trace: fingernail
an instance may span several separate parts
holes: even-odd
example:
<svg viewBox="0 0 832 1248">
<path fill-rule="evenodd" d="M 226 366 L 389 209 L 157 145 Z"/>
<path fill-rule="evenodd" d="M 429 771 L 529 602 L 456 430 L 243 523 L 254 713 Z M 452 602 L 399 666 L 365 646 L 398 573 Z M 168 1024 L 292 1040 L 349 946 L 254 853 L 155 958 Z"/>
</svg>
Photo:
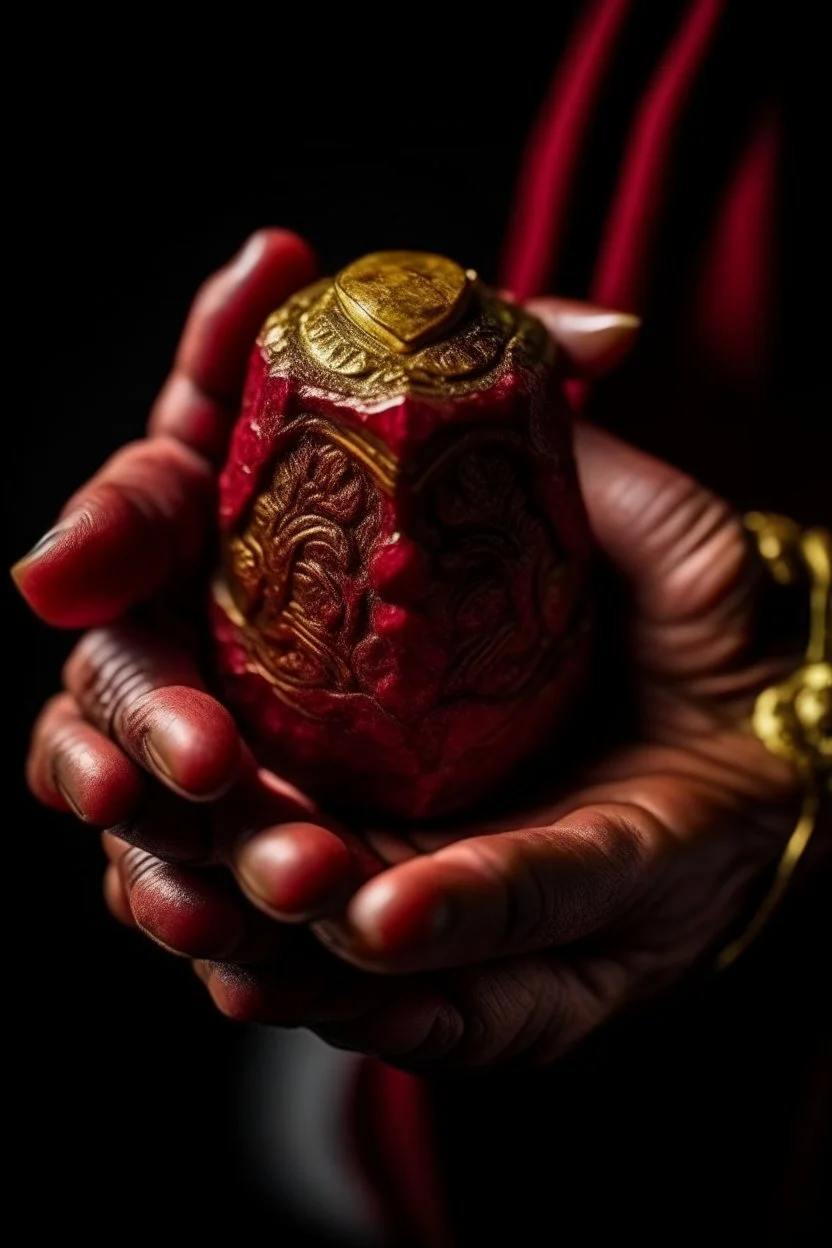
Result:
<svg viewBox="0 0 832 1248">
<path fill-rule="evenodd" d="M 443 895 L 430 900 L 416 897 L 409 906 L 401 897 L 396 882 L 381 879 L 364 887 L 358 894 L 348 908 L 348 919 L 351 928 L 373 949 L 387 953 L 399 953 L 424 951 L 434 946 L 447 936 L 456 923 L 456 910 Z"/>
<path fill-rule="evenodd" d="M 573 313 L 563 312 L 562 321 L 564 325 L 586 333 L 608 332 L 613 333 L 634 333 L 641 325 L 641 318 L 635 314 L 605 309 L 587 309 Z"/>
<path fill-rule="evenodd" d="M 255 895 L 268 904 L 273 904 L 276 884 L 284 873 L 293 869 L 298 857 L 292 838 L 271 830 L 268 834 L 257 834 L 241 846 L 236 857 L 236 868 L 243 882 Z"/>
<path fill-rule="evenodd" d="M 573 301 L 540 299 L 528 301 L 527 306 L 532 313 L 538 315 L 565 352 L 574 369 L 585 379 L 594 379 L 612 370 L 632 349 L 642 320 L 634 314 Z"/>
<path fill-rule="evenodd" d="M 242 281 L 256 268 L 261 259 L 267 243 L 267 236 L 263 231 L 253 234 L 231 260 L 228 267 L 230 272 L 237 281 Z"/>
<path fill-rule="evenodd" d="M 158 732 L 149 732 L 142 742 L 142 746 L 147 757 L 152 766 L 174 784 L 177 782 L 174 773 L 175 763 L 168 755 L 167 751 L 172 743 L 167 741 L 164 733 Z"/>
<path fill-rule="evenodd" d="M 174 792 L 192 801 L 209 802 L 216 800 L 225 793 L 233 782 L 235 772 L 229 768 L 219 784 L 211 785 L 198 770 L 194 775 L 194 768 L 190 764 L 189 755 L 194 743 L 193 726 L 174 716 L 154 725 L 143 739 L 141 747 L 149 763 Z"/>
<path fill-rule="evenodd" d="M 21 578 L 30 567 L 34 563 L 42 558 L 58 544 L 76 524 L 79 513 L 73 513 L 70 517 L 66 518 L 52 528 L 20 559 L 11 567 L 10 572 L 13 579 L 19 586 Z"/>
<path fill-rule="evenodd" d="M 54 776 L 53 779 L 56 788 L 76 817 L 83 822 L 88 822 L 82 810 L 71 793 L 58 776 Z"/>
<path fill-rule="evenodd" d="M 314 933 L 325 947 L 336 953 L 349 951 L 350 943 L 348 935 L 345 931 L 343 925 L 336 920 L 318 920 L 313 926 Z"/>
<path fill-rule="evenodd" d="M 559 328 L 561 341 L 579 362 L 594 362 L 596 366 L 605 370 L 621 359 L 628 351 L 641 325 L 640 317 L 631 314 L 600 309 L 596 311 L 587 311 L 562 314 Z"/>
<path fill-rule="evenodd" d="M 331 831 L 310 823 L 298 822 L 278 825 L 259 833 L 240 846 L 235 859 L 235 867 L 242 883 L 268 910 L 288 920 L 305 918 L 331 908 L 336 898 L 341 897 L 354 875 L 355 864 L 345 843 Z"/>
</svg>

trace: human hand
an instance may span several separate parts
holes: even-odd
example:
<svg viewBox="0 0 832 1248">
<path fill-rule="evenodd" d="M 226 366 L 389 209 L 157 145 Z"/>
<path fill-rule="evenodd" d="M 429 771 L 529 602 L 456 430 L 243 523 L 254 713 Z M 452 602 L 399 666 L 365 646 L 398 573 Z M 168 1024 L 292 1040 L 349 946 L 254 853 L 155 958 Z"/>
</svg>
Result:
<svg viewBox="0 0 832 1248">
<path fill-rule="evenodd" d="M 793 822 L 796 779 L 787 763 L 766 751 L 743 726 L 755 694 L 781 674 L 782 660 L 755 660 L 753 643 L 759 571 L 736 514 L 676 471 L 588 425 L 575 431 L 579 474 L 596 539 L 627 583 L 631 605 L 628 676 L 639 729 L 548 800 L 497 821 L 442 830 L 365 830 L 365 838 L 391 866 L 357 890 L 343 913 L 315 926 L 319 936 L 336 956 L 356 969 L 387 975 L 371 1006 L 350 1019 L 325 1017 L 368 980 L 320 976 L 302 1019 L 287 1013 L 286 976 L 279 967 L 240 969 L 215 962 L 200 969 L 215 1001 L 227 1012 L 264 1021 L 312 1021 L 328 1040 L 410 1064 L 486 1066 L 509 1061 L 546 1062 L 627 1006 L 675 982 L 719 943 L 748 907 L 759 882 L 777 859 Z M 238 852 L 237 869 L 248 896 L 267 913 L 280 915 L 281 865 L 303 859 L 300 830 L 291 826 L 255 834 Z"/>
<path fill-rule="evenodd" d="M 325 958 L 303 941 L 292 957 L 292 973 L 213 965 L 203 970 L 216 1000 L 230 1013 L 282 1021 L 323 1022 L 331 1039 L 406 1061 L 431 1056 L 478 1064 L 520 1055 L 508 1042 L 518 1032 L 535 1038 L 532 1056 L 545 1061 L 646 987 L 675 978 L 739 912 L 750 882 L 776 855 L 781 831 L 758 827 L 757 809 L 788 794 L 787 770 L 738 731 L 741 706 L 766 673 L 743 663 L 754 598 L 747 555 L 736 517 L 669 468 L 585 427 L 578 432 L 579 469 L 598 541 L 628 579 L 638 609 L 632 634 L 638 708 L 653 726 L 640 742 L 614 752 L 577 791 L 501 826 L 412 835 L 410 847 L 398 836 L 371 834 L 381 861 L 399 863 L 357 892 L 345 916 L 318 929 L 328 943 L 338 940 L 340 960 Z M 314 906 L 293 906 L 290 884 L 305 879 L 307 899 L 321 880 L 354 882 L 375 869 L 333 830 L 310 821 L 314 815 L 297 794 L 293 823 L 252 836 L 232 857 L 244 889 L 262 910 L 287 918 L 339 911 L 344 889 L 321 890 Z M 128 699 L 138 688 L 140 701 L 168 697 L 173 668 L 156 663 L 154 696 L 147 687 L 148 635 L 133 640 L 133 657 L 122 664 L 124 634 L 98 636 L 105 661 L 81 667 L 78 692 L 105 666 L 127 673 Z M 146 906 L 159 918 L 183 892 L 174 867 L 145 857 L 128 866 L 129 850 L 111 841 L 110 895 L 124 913 L 124 880 L 133 872 L 132 897 L 142 880 L 167 880 L 168 903 Z M 450 902 L 465 920 L 430 947 L 431 914 Z M 218 897 L 202 892 L 209 874 L 193 872 L 189 915 L 217 912 Z M 53 773 L 55 709 L 42 723 L 39 777 Z M 73 707 L 61 704 L 97 760 L 89 773 L 101 777 L 104 737 L 91 738 Z M 342 959 L 368 970 L 438 971 L 385 980 L 344 967 Z M 727 776 L 718 755 L 723 746 L 751 775 Z M 227 893 L 238 925 L 252 922 L 236 893 Z M 98 795 L 128 792 L 121 775 L 117 784 L 93 784 Z M 239 946 L 207 950 L 214 958 L 242 956 Z M 197 723 L 188 740 L 202 748 L 209 734 Z M 113 750 L 105 765 L 123 772 L 124 756 Z M 145 813 L 138 839 L 159 825 Z M 745 822 L 754 833 L 744 846 L 736 834 Z M 302 985 L 301 1001 L 287 989 L 292 980 Z M 696 890 L 683 879 L 698 866 Z M 717 749 L 701 758 L 702 741 Z M 514 931 L 502 922 L 513 911 Z M 460 963 L 487 963 L 460 971 Z"/>
<path fill-rule="evenodd" d="M 239 407 L 241 383 L 252 341 L 267 312 L 312 274 L 315 263 L 307 246 L 295 236 L 279 231 L 262 231 L 197 294 L 172 370 L 150 418 L 150 437 L 121 451 L 69 500 L 57 524 L 13 570 L 22 592 L 35 611 L 54 625 L 92 627 L 65 667 L 66 693 L 49 705 L 38 725 L 29 770 L 30 785 L 40 800 L 102 826 L 125 823 L 142 803 L 143 826 L 121 827 L 128 839 L 169 859 L 191 863 L 216 857 L 218 832 L 214 808 L 175 807 L 158 787 L 200 804 L 223 794 L 234 781 L 244 754 L 235 725 L 223 707 L 207 694 L 200 658 L 204 582 L 215 529 L 215 476 Z M 590 377 L 610 368 L 633 340 L 634 318 L 561 302 L 554 312 L 554 331 L 572 371 Z M 343 896 L 352 879 L 342 863 L 335 890 L 324 891 L 318 871 L 312 897 L 308 888 L 290 897 L 284 888 L 284 907 L 296 917 Z M 249 758 L 244 778 L 221 809 L 241 809 L 242 793 L 274 811 L 274 781 L 263 786 Z"/>
<path fill-rule="evenodd" d="M 735 516 L 669 468 L 584 425 L 577 432 L 579 470 L 596 536 L 628 577 L 635 608 L 630 643 L 643 738 L 615 748 L 583 778 L 581 786 L 499 825 L 410 833 L 366 832 L 381 862 L 396 864 L 357 891 L 343 916 L 329 898 L 308 909 L 304 918 L 331 909 L 336 915 L 317 929 L 336 956 L 328 957 L 282 926 L 262 927 L 237 892 L 209 872 L 192 872 L 110 838 L 109 897 L 125 917 L 131 912 L 164 944 L 212 957 L 199 968 L 220 1008 L 235 1017 L 314 1025 L 328 1039 L 406 1063 L 433 1061 L 481 1065 L 512 1059 L 547 1061 L 633 999 L 671 983 L 716 941 L 742 910 L 757 879 L 776 857 L 787 830 L 775 813 L 794 785 L 789 769 L 741 730 L 749 698 L 775 675 L 773 665 L 747 663 L 755 592 L 753 565 Z M 297 794 L 283 821 L 237 844 L 231 859 L 244 890 L 262 912 L 285 919 L 301 917 L 288 896 L 298 880 L 354 880 L 365 873 L 336 830 L 316 822 L 313 810 Z M 162 820 L 147 807 L 132 831 L 158 836 Z M 648 525 L 650 560 L 639 559 L 635 518 Z M 234 793 L 227 816 L 239 831 L 247 825 Z M 448 907 L 457 923 L 438 932 L 433 916 Z M 668 506 L 662 522 L 643 507 L 660 499 Z M 217 820 L 224 804 L 197 809 Z M 377 970 L 418 972 L 379 977 Z"/>
<path fill-rule="evenodd" d="M 96 658 L 88 670 L 78 660 L 69 667 L 85 685 L 76 691 L 86 716 L 122 747 L 101 753 L 100 774 L 90 763 L 83 744 L 93 739 L 79 728 L 76 748 L 62 754 L 54 773 L 35 780 L 38 797 L 50 804 L 107 825 L 133 806 L 141 788 L 140 768 L 173 790 L 200 800 L 228 788 L 239 766 L 240 748 L 235 726 L 225 710 L 207 695 L 198 666 L 199 641 L 192 623 L 204 613 L 204 577 L 214 553 L 216 526 L 216 477 L 238 409 L 247 358 L 258 329 L 268 312 L 314 275 L 315 260 L 307 244 L 287 231 L 263 230 L 252 236 L 237 256 L 202 287 L 193 304 L 170 375 L 151 412 L 148 437 L 123 449 L 69 499 L 57 523 L 12 570 L 20 589 L 34 611 L 52 625 L 75 628 L 102 627 L 130 615 L 132 628 L 149 638 L 148 674 L 108 647 L 105 632 L 96 633 Z M 56 706 L 66 730 L 67 699 Z M 154 662 L 164 690 L 152 689 Z"/>
</svg>

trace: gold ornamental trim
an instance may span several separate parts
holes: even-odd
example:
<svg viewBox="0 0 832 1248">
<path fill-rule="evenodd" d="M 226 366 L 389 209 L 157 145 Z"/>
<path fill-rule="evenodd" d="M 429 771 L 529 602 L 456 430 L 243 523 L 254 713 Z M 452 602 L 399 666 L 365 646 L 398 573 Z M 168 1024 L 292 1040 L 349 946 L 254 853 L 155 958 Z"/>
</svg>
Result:
<svg viewBox="0 0 832 1248">
<path fill-rule="evenodd" d="M 438 397 L 457 397 L 491 385 L 503 373 L 520 363 L 527 368 L 551 363 L 555 349 L 542 324 L 521 309 L 501 299 L 480 282 L 475 273 L 432 253 L 400 251 L 374 253 L 348 266 L 333 279 L 326 279 L 300 292 L 268 318 L 258 340 L 273 375 L 288 373 L 307 383 L 366 400 L 383 399 L 409 392 L 421 392 Z"/>
<path fill-rule="evenodd" d="M 396 354 L 410 353 L 450 328 L 465 311 L 476 274 L 441 256 L 407 251 L 392 251 L 368 255 L 346 267 L 335 278 L 335 288 L 342 307 L 353 322 Z"/>
</svg>

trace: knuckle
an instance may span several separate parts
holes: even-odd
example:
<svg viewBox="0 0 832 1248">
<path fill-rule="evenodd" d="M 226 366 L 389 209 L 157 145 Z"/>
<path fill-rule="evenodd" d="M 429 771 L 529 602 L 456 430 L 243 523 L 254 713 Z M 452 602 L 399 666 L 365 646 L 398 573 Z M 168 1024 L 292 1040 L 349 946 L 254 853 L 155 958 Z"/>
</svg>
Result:
<svg viewBox="0 0 832 1248">
<path fill-rule="evenodd" d="M 668 469 L 644 508 L 640 517 L 643 539 L 655 554 L 659 554 L 674 547 L 679 536 L 687 530 L 707 497 L 707 491 L 692 477 L 682 472 Z"/>
<path fill-rule="evenodd" d="M 684 512 L 684 536 L 680 535 L 672 551 L 672 559 L 680 576 L 693 564 L 698 568 L 705 558 L 718 560 L 721 564 L 739 553 L 743 554 L 747 548 L 740 519 L 728 503 L 710 492 L 700 487 L 697 494 L 691 498 Z"/>
<path fill-rule="evenodd" d="M 455 999 L 464 1018 L 464 1033 L 451 1056 L 453 1064 L 478 1070 L 511 1067 L 534 1069 L 549 1063 L 570 1049 L 598 1025 L 608 1012 L 601 986 L 588 976 L 586 981 L 563 964 L 553 964 L 549 958 L 537 956 L 518 960 L 511 965 L 482 969 L 459 981 Z"/>
<path fill-rule="evenodd" d="M 544 1065 L 557 1059 L 577 1046 L 618 1010 L 626 999 L 629 983 L 629 974 L 623 964 L 607 959 L 598 958 L 587 961 L 577 960 L 568 967 L 562 967 L 550 976 L 548 1017 L 539 1041 L 530 1056 L 533 1065 Z"/>
<path fill-rule="evenodd" d="M 402 1056 L 407 1063 L 417 1067 L 439 1063 L 452 1063 L 454 1055 L 460 1051 L 466 1028 L 464 1020 L 459 1011 L 450 1004 L 445 1004 L 438 1010 L 426 1034 Z"/>
<path fill-rule="evenodd" d="M 154 466 L 146 461 L 145 457 L 136 456 L 125 465 L 118 481 L 99 481 L 85 502 L 93 512 L 98 511 L 107 517 L 109 522 L 114 516 L 123 524 L 130 526 L 137 520 L 141 523 L 157 521 L 160 514 L 159 498 L 153 488 L 153 476 Z M 157 484 L 158 480 L 158 468 L 156 468 Z"/>
<path fill-rule="evenodd" d="M 122 698 L 117 714 L 117 719 L 120 735 L 131 742 L 142 752 L 145 739 L 149 731 L 155 710 L 155 688 L 151 682 L 145 680 L 144 684 L 139 681 Z"/>
<path fill-rule="evenodd" d="M 549 1019 L 548 997 L 539 972 L 540 963 L 533 959 L 525 959 L 515 966 L 486 967 L 457 978 L 454 999 L 464 1023 L 463 1029 L 454 1048 L 447 1056 L 451 1064 L 478 1069 L 523 1062 L 536 1045 Z"/>
<path fill-rule="evenodd" d="M 99 483 L 145 515 L 149 510 L 155 515 L 166 509 L 172 495 L 178 501 L 182 500 L 186 491 L 209 485 L 213 480 L 212 468 L 200 454 L 172 436 L 163 434 L 157 437 L 136 442 L 117 455 L 112 462 L 112 480 Z"/>
<path fill-rule="evenodd" d="M 97 629 L 86 635 L 67 662 L 64 671 L 64 678 L 86 717 L 110 737 L 120 738 L 137 717 L 140 726 L 143 712 L 147 711 L 147 696 L 157 687 L 138 649 L 130 637 L 117 629 Z"/>
<path fill-rule="evenodd" d="M 141 454 L 148 444 L 145 438 L 136 438 L 126 443 L 114 452 L 92 479 L 92 484 L 96 484 L 125 462 L 129 462 L 136 456 Z"/>
<path fill-rule="evenodd" d="M 166 869 L 166 864 L 147 851 L 133 846 L 121 858 L 119 865 L 123 881 L 129 896 L 136 890 L 141 887 L 147 889 L 160 882 Z"/>
<path fill-rule="evenodd" d="M 123 470 L 116 475 L 122 475 L 125 468 L 129 471 L 132 467 L 146 468 L 155 472 L 172 459 L 186 463 L 199 464 L 203 462 L 198 455 L 173 437 L 163 436 L 155 439 L 139 438 L 119 449 L 109 462 L 110 467 Z"/>
<path fill-rule="evenodd" d="M 96 529 L 104 524 L 111 525 L 114 519 L 122 523 L 132 513 L 138 511 L 145 515 L 150 502 L 145 493 L 140 494 L 126 482 L 122 480 L 117 481 L 101 477 L 92 480 L 85 491 L 79 505 L 78 522 L 85 523 L 91 528 Z"/>
<path fill-rule="evenodd" d="M 134 443 L 115 455 L 78 497 L 79 521 L 86 515 L 88 523 L 96 527 L 105 519 L 109 527 L 114 521 L 130 531 L 135 528 L 144 534 L 148 528 L 170 523 L 189 510 L 193 501 L 203 502 L 213 496 L 214 481 L 210 466 L 199 454 L 170 436 L 162 435 Z"/>
<path fill-rule="evenodd" d="M 160 788 L 151 785 L 144 790 L 141 801 L 128 817 L 107 829 L 109 833 L 117 842 L 125 843 L 164 862 L 191 867 L 208 865 L 215 861 L 212 827 L 204 812 L 174 798 Z"/>
<path fill-rule="evenodd" d="M 752 556 L 739 515 L 730 504 L 691 478 L 676 475 L 660 490 L 651 511 L 655 521 L 645 533 L 645 546 L 655 559 L 654 584 L 662 584 L 661 594 L 647 605 L 653 615 L 659 618 L 670 617 L 677 621 L 697 619 L 723 602 L 741 582 L 751 580 Z"/>
<path fill-rule="evenodd" d="M 546 833 L 530 831 L 525 835 L 522 844 L 510 835 L 476 838 L 443 852 L 446 857 L 473 870 L 476 874 L 487 878 L 501 916 L 501 930 L 497 936 L 501 948 L 514 949 L 547 937 L 548 930 L 551 926 L 554 905 L 553 890 L 547 889 L 537 865 L 536 843 L 544 844 Z"/>
<path fill-rule="evenodd" d="M 650 854 L 650 840 L 646 832 L 634 820 L 622 815 L 604 813 L 593 820 L 591 827 L 576 832 L 579 844 L 583 844 L 592 853 L 599 873 L 612 885 L 620 886 L 628 885 L 646 863 Z"/>
<path fill-rule="evenodd" d="M 313 1030 L 332 1047 L 373 1055 L 400 1068 L 420 1071 L 438 1064 L 452 1066 L 465 1029 L 463 1018 L 453 1003 L 445 1001 L 437 1007 L 426 1028 L 420 1010 L 414 1018 L 408 1018 L 407 1010 L 396 1006 L 337 1021 L 314 1021 Z"/>
<path fill-rule="evenodd" d="M 551 916 L 550 943 L 575 939 L 595 929 L 622 906 L 633 893 L 650 863 L 651 847 L 647 834 L 632 819 L 607 813 L 594 817 L 584 826 L 572 826 L 564 839 L 561 829 L 555 831 L 563 865 L 558 890 L 558 904 Z"/>
</svg>

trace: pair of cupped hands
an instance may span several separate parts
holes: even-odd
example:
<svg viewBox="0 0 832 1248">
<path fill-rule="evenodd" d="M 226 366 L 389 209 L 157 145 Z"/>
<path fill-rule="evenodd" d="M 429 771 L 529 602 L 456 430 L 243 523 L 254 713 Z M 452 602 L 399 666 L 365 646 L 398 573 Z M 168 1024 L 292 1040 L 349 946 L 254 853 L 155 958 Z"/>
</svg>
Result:
<svg viewBox="0 0 832 1248">
<path fill-rule="evenodd" d="M 771 678 L 774 666 L 752 657 L 759 574 L 735 510 L 688 476 L 581 420 L 574 429 L 578 474 L 596 544 L 625 590 L 626 614 L 598 625 L 625 643 L 620 685 L 608 685 L 593 713 L 605 725 L 624 696 L 632 700 L 631 732 L 569 777 L 559 776 L 547 800 L 518 791 L 514 813 L 438 827 L 343 827 L 281 778 L 259 769 L 228 711 L 208 692 L 194 613 L 215 551 L 216 479 L 238 409 L 247 355 L 265 315 L 315 275 L 315 259 L 301 238 L 265 229 L 199 290 L 172 371 L 152 411 L 147 438 L 121 450 L 69 500 L 57 524 L 14 570 L 19 587 L 36 614 L 56 626 L 87 629 L 63 670 L 64 690 L 47 704 L 34 727 L 27 777 L 37 799 L 104 829 L 105 897 L 114 916 L 192 962 L 217 1007 L 232 1018 L 311 1028 L 333 1044 L 419 1068 L 548 1062 L 614 1015 L 666 987 L 706 960 L 742 917 L 784 844 L 795 780 L 787 763 L 768 753 L 743 727 L 754 696 Z M 596 378 L 623 356 L 634 336 L 634 318 L 557 300 L 536 300 L 530 307 L 547 324 L 574 376 Z"/>
</svg>

